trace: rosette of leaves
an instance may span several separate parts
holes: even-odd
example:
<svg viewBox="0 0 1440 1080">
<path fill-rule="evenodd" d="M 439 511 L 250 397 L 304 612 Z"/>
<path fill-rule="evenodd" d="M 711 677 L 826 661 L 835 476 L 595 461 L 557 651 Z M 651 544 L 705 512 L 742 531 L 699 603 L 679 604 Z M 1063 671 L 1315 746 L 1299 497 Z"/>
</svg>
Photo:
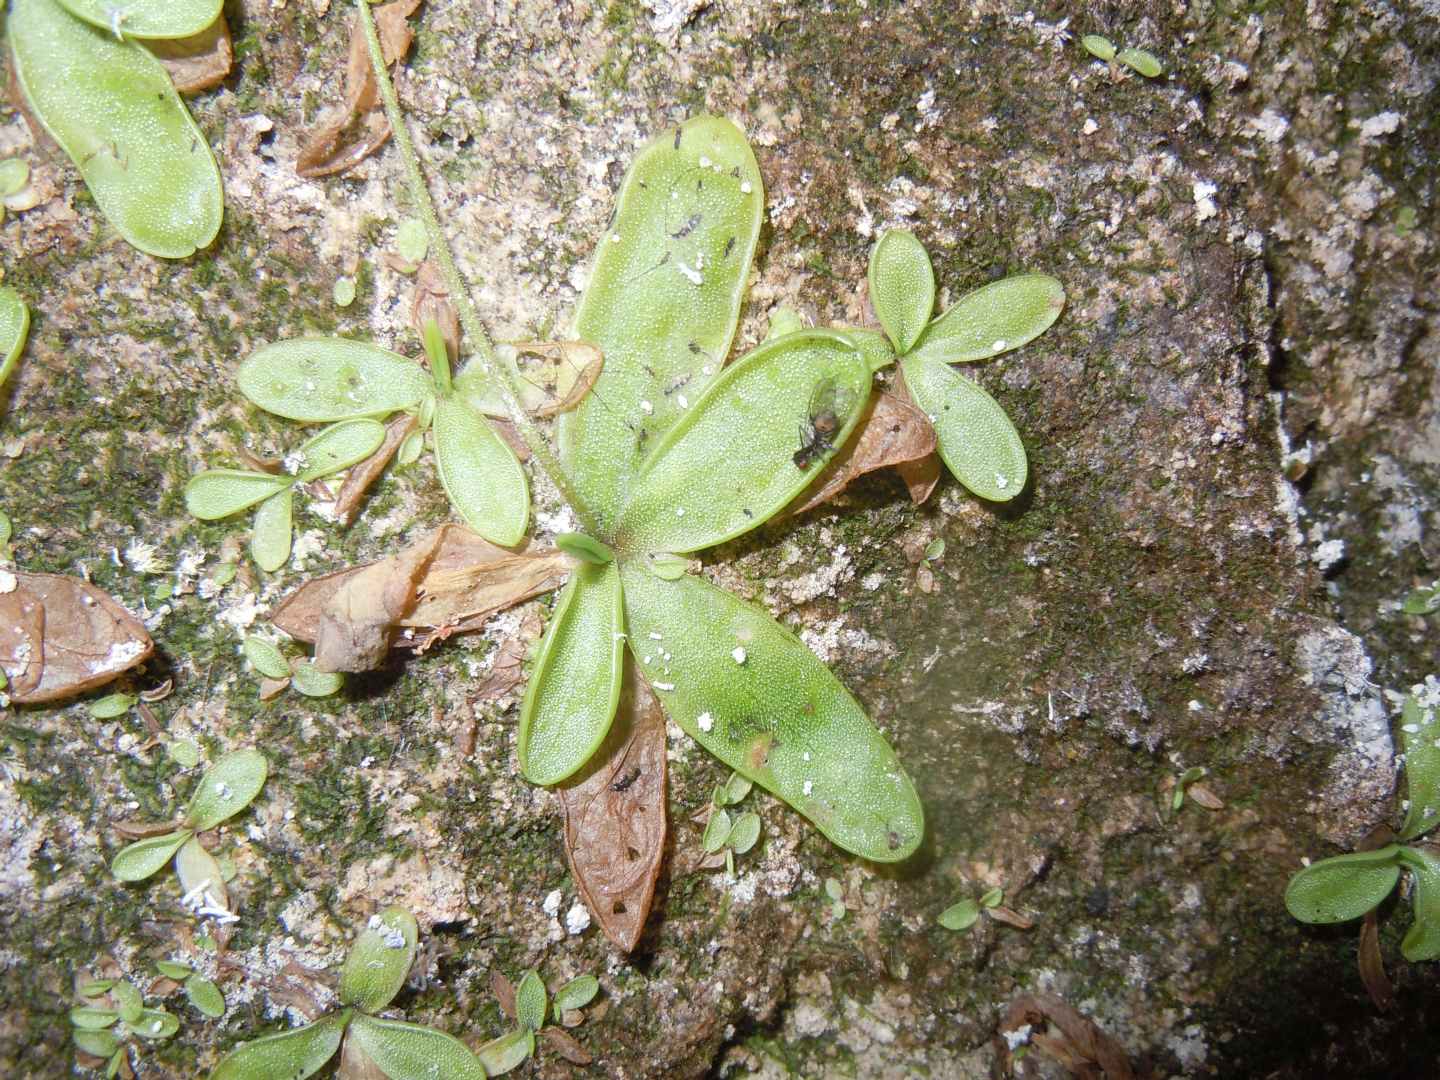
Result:
<svg viewBox="0 0 1440 1080">
<path fill-rule="evenodd" d="M 212 243 L 222 221 L 223 199 L 220 174 L 210 147 L 180 98 L 166 68 L 153 52 L 158 43 L 200 36 L 220 20 L 221 0 L 133 0 L 122 5 L 103 0 L 12 0 L 6 22 L 14 79 L 32 116 L 73 161 L 103 214 L 128 242 L 146 254 L 181 259 Z"/>
<path fill-rule="evenodd" d="M 236 469 L 210 469 L 198 473 L 186 484 L 185 497 L 188 512 L 203 520 L 218 520 L 258 505 L 253 524 L 250 549 L 256 564 L 266 571 L 276 571 L 288 561 L 292 546 L 293 487 L 343 471 L 370 456 L 385 439 L 385 427 L 372 419 L 352 419 L 327 427 L 296 450 L 297 470 L 292 474 L 273 473 Z"/>
<path fill-rule="evenodd" d="M 163 1042 L 174 1036 L 181 1027 L 178 1018 L 163 1008 L 145 1006 L 141 990 L 123 979 L 108 978 L 89 981 L 80 987 L 80 994 L 87 1002 L 71 1009 L 69 1015 L 73 1041 L 78 1051 L 104 1063 L 106 1077 L 134 1076 L 129 1061 L 129 1046 Z"/>
<path fill-rule="evenodd" d="M 302 1027 L 254 1039 L 235 1048 L 210 1072 L 211 1080 L 270 1080 L 281 1075 L 289 1080 L 302 1080 L 323 1068 L 340 1051 L 339 1075 L 361 1077 L 385 1076 L 393 1080 L 484 1080 L 487 1073 L 477 1056 L 460 1041 L 438 1030 L 374 1015 L 387 1008 L 402 989 L 416 955 L 419 928 L 412 914 L 401 907 L 391 907 L 373 916 L 355 940 L 341 970 L 338 989 L 340 1009 Z"/>
</svg>

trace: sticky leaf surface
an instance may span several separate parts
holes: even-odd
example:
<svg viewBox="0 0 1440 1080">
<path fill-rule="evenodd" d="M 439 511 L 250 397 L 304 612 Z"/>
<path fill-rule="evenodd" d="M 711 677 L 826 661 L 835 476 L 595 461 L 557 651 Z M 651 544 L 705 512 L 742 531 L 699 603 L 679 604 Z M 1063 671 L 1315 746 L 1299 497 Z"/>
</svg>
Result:
<svg viewBox="0 0 1440 1080">
<path fill-rule="evenodd" d="M 998 502 L 1010 501 L 1024 489 L 1028 475 L 1028 462 L 1019 434 L 1003 409 L 982 387 L 941 362 L 921 356 L 909 356 L 901 364 L 905 384 L 913 401 L 929 418 L 935 429 L 939 454 L 957 480 L 979 497 Z"/>
<path fill-rule="evenodd" d="M 871 302 L 876 314 L 898 353 L 908 352 L 928 323 L 934 307 L 936 285 L 930 259 L 920 241 L 909 231 L 892 229 L 882 235 L 872 254 L 868 269 L 868 280 Z"/>
<path fill-rule="evenodd" d="M 1412 962 L 1432 960 L 1440 956 L 1440 854 L 1432 848 L 1406 847 L 1401 849 L 1401 858 L 1414 876 L 1413 905 L 1416 920 L 1402 941 L 1402 954 Z"/>
<path fill-rule="evenodd" d="M 483 418 L 456 399 L 446 398 L 437 401 L 434 422 L 435 453 L 440 478 L 455 510 L 469 527 L 491 542 L 505 546 L 516 545 L 523 539 L 528 521 L 529 500 L 528 483 L 522 467 L 507 444 Z"/>
<path fill-rule="evenodd" d="M 1022 274 L 1005 278 L 965 295 L 923 331 L 914 354 L 947 363 L 982 360 L 1024 345 L 1048 329 L 1060 315 L 1065 299 L 1063 287 L 1057 279 L 1044 274 Z"/>
<path fill-rule="evenodd" d="M 289 485 L 265 499 L 255 513 L 250 546 L 251 554 L 257 565 L 267 572 L 276 571 L 288 561 L 291 551 L 293 498 Z"/>
<path fill-rule="evenodd" d="M 1406 796 L 1409 804 L 1399 837 L 1406 840 L 1413 839 L 1440 824 L 1440 742 L 1440 712 L 1435 705 L 1423 705 L 1416 692 L 1406 695 L 1402 709 L 1401 729 L 1404 743 L 1405 761 Z"/>
<path fill-rule="evenodd" d="M 325 429 L 299 447 L 301 467 L 296 476 L 296 482 L 308 482 L 344 469 L 366 458 L 379 447 L 385 436 L 385 426 L 372 419 L 355 419 L 337 423 Z"/>
<path fill-rule="evenodd" d="M 189 829 L 141 840 L 129 845 L 117 853 L 111 864 L 111 872 L 119 879 L 125 881 L 139 881 L 148 878 L 165 866 L 191 834 Z"/>
<path fill-rule="evenodd" d="M 1292 877 L 1285 894 L 1286 907 L 1295 918 L 1307 923 L 1334 923 L 1360 917 L 1381 903 L 1392 890 L 1400 874 L 1399 848 L 1392 844 L 1375 851 L 1351 853 L 1318 861 L 1300 871 Z"/>
<path fill-rule="evenodd" d="M 244 1043 L 223 1058 L 210 1075 L 210 1080 L 273 1080 L 277 1077 L 284 1077 L 288 1080 L 303 1080 L 318 1071 L 336 1052 L 350 1014 L 348 1010 L 340 1014 L 325 1017 L 304 1027 L 267 1036 Z"/>
<path fill-rule="evenodd" d="M 198 831 L 207 831 L 247 807 L 263 787 L 268 771 L 268 763 L 260 751 L 252 747 L 226 753 L 203 776 L 191 800 L 186 816 L 186 824 Z"/>
<path fill-rule="evenodd" d="M 0 287 L 0 387 L 4 384 L 17 363 L 28 336 L 30 318 L 28 308 L 15 290 L 8 287 Z"/>
<path fill-rule="evenodd" d="M 133 0 L 120 4 L 107 0 L 59 0 L 60 4 L 74 16 L 118 37 L 168 39 L 185 38 L 201 33 L 218 18 L 222 5 L 221 0 Z"/>
<path fill-rule="evenodd" d="M 415 955 L 419 929 L 412 914 L 403 908 L 391 907 L 372 917 L 351 948 L 340 975 L 338 994 L 342 1004 L 354 1005 L 367 1012 L 375 1012 L 387 1006 L 403 986 Z"/>
<path fill-rule="evenodd" d="M 185 494 L 187 511 L 193 516 L 202 520 L 217 520 L 255 505 L 288 488 L 292 482 L 290 477 L 229 469 L 205 470 L 193 476 L 187 484 Z"/>
<path fill-rule="evenodd" d="M 379 416 L 416 406 L 434 390 L 429 375 L 417 364 L 396 353 L 367 343 L 337 337 L 284 340 L 258 349 L 240 365 L 236 378 L 243 394 L 257 406 L 277 415 L 302 422 L 330 422 L 366 416 Z"/>
<path fill-rule="evenodd" d="M 356 1040 L 363 1053 L 391 1080 L 484 1080 L 487 1074 L 479 1059 L 463 1043 L 447 1034 L 417 1025 L 357 1014 L 351 1024 L 346 1038 Z"/>
</svg>

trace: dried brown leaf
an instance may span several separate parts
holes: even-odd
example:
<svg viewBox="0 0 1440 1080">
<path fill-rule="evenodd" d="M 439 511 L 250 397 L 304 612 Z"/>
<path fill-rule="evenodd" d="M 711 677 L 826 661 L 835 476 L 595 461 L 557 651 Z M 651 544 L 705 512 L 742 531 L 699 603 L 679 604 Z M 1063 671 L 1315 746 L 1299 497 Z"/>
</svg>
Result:
<svg viewBox="0 0 1440 1080">
<path fill-rule="evenodd" d="M 568 341 L 552 342 L 527 341 L 512 343 L 517 352 L 517 363 L 522 379 L 545 395 L 543 403 L 529 407 L 530 414 L 539 419 L 548 419 L 577 408 L 596 383 L 603 369 L 603 354 L 598 347 L 584 341 Z"/>
<path fill-rule="evenodd" d="M 1004 905 L 997 906 L 985 909 L 987 915 L 999 922 L 1019 929 L 1026 930 L 1033 928 L 1034 922 L 1029 918 Z"/>
<path fill-rule="evenodd" d="M 1225 808 L 1225 802 L 1204 783 L 1197 782 L 1189 785 L 1186 790 L 1186 795 L 1194 802 L 1206 810 L 1217 811 Z"/>
<path fill-rule="evenodd" d="M 799 514 L 838 497 L 853 481 L 865 474 L 886 467 L 922 460 L 935 451 L 936 435 L 933 427 L 924 413 L 913 405 L 891 394 L 880 392 L 871 397 L 852 437 L 799 498 L 791 513 Z"/>
<path fill-rule="evenodd" d="M 151 703 L 156 703 L 165 699 L 170 696 L 174 689 L 174 683 L 173 678 L 168 678 L 163 682 L 155 687 L 140 693 L 139 697 L 142 702 Z"/>
<path fill-rule="evenodd" d="M 593 1064 L 593 1056 L 576 1040 L 562 1029 L 554 1026 L 545 1026 L 540 1032 L 540 1039 L 551 1050 L 570 1063 L 582 1066 Z"/>
<path fill-rule="evenodd" d="M 490 988 L 497 1000 L 500 1009 L 505 1016 L 512 1021 L 516 1021 L 515 989 L 514 984 L 501 972 L 496 970 L 491 972 L 490 981 Z"/>
<path fill-rule="evenodd" d="M 1387 1012 L 1394 1008 L 1396 1002 L 1392 985 L 1385 968 L 1378 937 L 1378 920 L 1376 910 L 1372 909 L 1364 915 L 1358 945 L 1358 966 L 1362 981 L 1376 1009 L 1382 1012 Z"/>
<path fill-rule="evenodd" d="M 416 290 L 411 309 L 411 324 L 417 335 L 424 339 L 424 328 L 429 321 L 434 321 L 439 327 L 452 365 L 459 355 L 460 330 L 457 312 L 449 297 L 449 293 L 436 264 L 427 259 L 419 265 L 415 286 Z"/>
<path fill-rule="evenodd" d="M 347 1038 L 343 1041 L 339 1063 L 335 1075 L 337 1080 L 388 1080 L 387 1075 L 361 1048 L 357 1039 Z"/>
<path fill-rule="evenodd" d="M 347 579 L 334 593 L 322 608 L 315 638 L 315 665 L 319 670 L 329 672 L 361 672 L 375 669 L 385 662 L 397 623 L 413 605 L 419 580 L 432 558 L 443 534 L 438 531 L 399 554 L 369 565 Z"/>
<path fill-rule="evenodd" d="M 491 417 L 487 420 L 521 462 L 528 462 L 531 457 L 532 451 L 511 420 L 503 418 Z"/>
<path fill-rule="evenodd" d="M 579 1009 L 567 1009 L 562 1012 L 560 1019 L 561 1024 L 566 1028 L 574 1028 L 580 1026 L 584 1020 L 584 1013 Z"/>
<path fill-rule="evenodd" d="M 296 165 L 296 172 L 303 177 L 316 178 L 345 171 L 364 159 L 384 144 L 391 134 L 388 122 L 379 107 L 378 87 L 374 78 L 364 33 L 357 23 L 352 26 L 346 72 L 346 104 L 326 116 L 301 149 Z M 386 64 L 393 64 L 408 52 L 414 36 L 406 19 L 419 6 L 420 0 L 393 0 L 374 9 L 373 13 Z"/>
<path fill-rule="evenodd" d="M 928 499 L 939 481 L 943 466 L 938 453 L 932 452 L 919 460 L 897 463 L 896 470 L 905 484 L 913 505 L 920 505 Z M 901 371 L 897 368 L 893 386 L 894 395 L 906 404 L 914 405 Z"/>
<path fill-rule="evenodd" d="M 168 40 L 154 38 L 145 43 L 150 52 L 165 66 L 177 91 L 183 94 L 195 93 L 221 84 L 232 69 L 234 55 L 227 20 L 223 14 L 204 32 L 189 38 Z"/>
<path fill-rule="evenodd" d="M 578 776 L 558 789 L 564 813 L 564 848 L 581 895 L 608 938 L 625 953 L 634 950 L 646 923 L 662 863 L 666 834 L 666 764 L 665 717 L 659 703 L 628 657 L 619 707 L 605 742 Z"/>
<path fill-rule="evenodd" d="M 81 579 L 59 575 L 6 571 L 4 585 L 13 574 L 14 588 L 0 594 L 0 667 L 8 678 L 11 700 L 21 704 L 53 701 L 103 685 L 150 657 L 154 644 L 141 624 L 105 592 Z"/>
<path fill-rule="evenodd" d="M 1081 1071 L 1097 1065 L 1110 1080 L 1134 1080 L 1135 1074 L 1123 1047 L 1094 1023 L 1058 997 L 1048 994 L 1024 995 L 1012 1002 L 999 1029 L 1001 1033 L 1013 1032 L 1028 1024 L 1036 1028 L 1047 1024 L 1059 1033 L 1039 1031 L 1031 1035 L 1031 1042 L 1048 1055 L 1072 1070 Z M 1003 1039 L 998 1039 L 1003 1054 L 1008 1062 L 1009 1048 Z"/>
<path fill-rule="evenodd" d="M 173 832 L 182 827 L 182 819 L 175 819 L 167 822 L 150 822 L 126 820 L 113 822 L 111 826 L 117 834 L 128 840 L 134 840 Z"/>
<path fill-rule="evenodd" d="M 380 446 L 372 455 L 348 470 L 346 477 L 335 498 L 333 516 L 343 527 L 351 524 L 357 514 L 366 493 L 384 471 L 402 443 L 418 427 L 418 417 L 406 412 L 387 423 L 385 437 Z"/>
<path fill-rule="evenodd" d="M 258 695 L 261 701 L 270 701 L 284 693 L 290 685 L 291 680 L 287 677 L 282 679 L 276 679 L 268 677 L 261 677 Z"/>
</svg>

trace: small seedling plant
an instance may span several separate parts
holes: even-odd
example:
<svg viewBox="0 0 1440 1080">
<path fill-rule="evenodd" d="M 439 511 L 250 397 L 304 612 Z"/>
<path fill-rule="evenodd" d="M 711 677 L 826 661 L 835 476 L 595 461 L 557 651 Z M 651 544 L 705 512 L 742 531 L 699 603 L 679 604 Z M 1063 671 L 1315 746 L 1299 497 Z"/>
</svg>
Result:
<svg viewBox="0 0 1440 1080">
<path fill-rule="evenodd" d="M 130 1057 L 132 1049 L 169 1040 L 180 1030 L 179 1018 L 162 1008 L 145 1006 L 142 991 L 124 979 L 107 979 L 90 980 L 79 988 L 79 993 L 87 1002 L 71 1009 L 69 1015 L 73 1042 L 79 1051 L 103 1062 L 106 1077 L 134 1077 Z"/>
<path fill-rule="evenodd" d="M 492 976 L 492 985 L 500 1004 L 501 1011 L 517 1024 L 512 1030 L 485 1044 L 475 1052 L 490 1076 L 499 1076 L 514 1069 L 536 1053 L 537 1034 L 559 1053 L 574 1064 L 590 1064 L 590 1055 L 562 1028 L 578 1026 L 583 1020 L 581 1010 L 591 1003 L 600 990 L 599 982 L 593 975 L 583 974 L 564 984 L 551 998 L 539 973 L 533 969 L 526 972 L 517 986 L 497 973 Z M 564 1026 L 546 1025 L 549 1018 Z"/>
<path fill-rule="evenodd" d="M 730 878 L 735 877 L 735 856 L 748 853 L 759 840 L 763 823 L 755 811 L 745 811 L 733 815 L 729 809 L 742 802 L 752 789 L 752 781 L 737 772 L 732 774 L 727 783 L 715 787 L 708 809 L 709 815 L 702 838 L 702 847 L 707 856 L 722 861 Z M 708 859 L 704 865 L 711 865 Z"/>
</svg>

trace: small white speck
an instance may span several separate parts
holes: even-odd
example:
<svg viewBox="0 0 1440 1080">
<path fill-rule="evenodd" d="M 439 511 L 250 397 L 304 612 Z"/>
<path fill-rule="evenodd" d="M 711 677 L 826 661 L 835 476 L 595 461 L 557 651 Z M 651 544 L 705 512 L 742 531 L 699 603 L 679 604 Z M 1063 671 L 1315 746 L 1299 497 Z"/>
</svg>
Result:
<svg viewBox="0 0 1440 1080">
<path fill-rule="evenodd" d="M 653 404 L 648 400 L 641 400 L 639 403 L 639 407 L 644 414 L 649 415 L 653 413 Z"/>
<path fill-rule="evenodd" d="M 997 473 L 996 476 L 996 486 L 1002 490 L 1008 487 L 1008 480 L 1003 474 Z"/>
<path fill-rule="evenodd" d="M 805 762 L 809 762 L 811 759 L 811 753 L 807 751 L 802 753 L 802 757 Z"/>
<path fill-rule="evenodd" d="M 18 580 L 14 574 L 5 570 L 0 570 L 0 594 L 7 594 L 15 591 L 18 586 Z"/>
<path fill-rule="evenodd" d="M 591 922 L 591 916 L 585 905 L 577 900 L 567 912 L 565 918 L 565 927 L 569 934 L 578 935 L 588 928 Z"/>
<path fill-rule="evenodd" d="M 663 658 L 667 663 L 672 659 L 672 654 L 668 652 L 663 652 Z"/>
<path fill-rule="evenodd" d="M 547 916 L 554 917 L 558 914 L 563 899 L 561 890 L 555 889 L 547 894 L 542 904 L 542 909 Z"/>
<path fill-rule="evenodd" d="M 617 244 L 621 242 L 621 236 L 617 233 L 612 233 L 610 237 L 610 242 Z"/>
<path fill-rule="evenodd" d="M 1088 136 L 1094 134 L 1099 128 L 1098 123 L 1092 118 L 1087 118 L 1082 128 L 1082 134 Z"/>
<path fill-rule="evenodd" d="M 649 639 L 657 641 L 663 640 L 663 635 L 657 632 L 652 631 L 648 633 Z"/>
<path fill-rule="evenodd" d="M 811 796 L 813 792 L 813 781 L 807 779 L 803 784 L 802 791 L 803 795 L 807 796 Z"/>
<path fill-rule="evenodd" d="M 731 654 L 736 664 L 742 665 L 746 662 L 747 656 L 746 650 L 742 647 L 736 647 Z"/>
<path fill-rule="evenodd" d="M 656 681 L 652 685 L 657 690 L 669 692 L 675 690 L 675 683 Z"/>
<path fill-rule="evenodd" d="M 698 269 L 692 268 L 677 260 L 675 264 L 677 268 L 692 284 L 697 286 L 702 284 L 703 280 L 702 274 Z"/>
<path fill-rule="evenodd" d="M 643 659 L 643 663 L 647 665 L 651 663 L 653 657 L 647 654 Z"/>
<path fill-rule="evenodd" d="M 701 155 L 698 160 L 698 163 L 701 168 L 710 168 L 712 164 L 711 160 L 705 155 Z"/>
<path fill-rule="evenodd" d="M 753 188 L 749 181 L 743 181 L 740 186 L 740 189 L 743 194 L 752 194 Z"/>
<path fill-rule="evenodd" d="M 675 515 L 678 517 L 683 517 L 685 514 L 685 509 L 682 507 L 676 507 L 675 511 Z"/>
<path fill-rule="evenodd" d="M 992 344 L 992 351 L 1001 351 L 1005 348 L 1007 343 L 1005 339 L 997 339 Z"/>
<path fill-rule="evenodd" d="M 701 731 L 708 732 L 712 730 L 714 722 L 713 716 L 707 711 L 701 713 L 697 719 L 697 725 Z"/>
<path fill-rule="evenodd" d="M 1403 732 L 1410 733 L 1418 733 L 1420 729 L 1418 724 L 1403 724 L 1401 729 Z"/>
<path fill-rule="evenodd" d="M 222 801 L 229 801 L 232 797 L 232 792 L 229 786 L 222 781 L 216 784 L 216 791 Z"/>
<path fill-rule="evenodd" d="M 702 374 L 708 376 L 713 375 L 714 371 L 714 366 L 710 364 L 707 364 L 701 367 Z"/>
<path fill-rule="evenodd" d="M 678 404 L 681 409 L 687 409 L 689 404 L 687 397 L 683 394 L 677 394 L 677 400 Z"/>
</svg>

